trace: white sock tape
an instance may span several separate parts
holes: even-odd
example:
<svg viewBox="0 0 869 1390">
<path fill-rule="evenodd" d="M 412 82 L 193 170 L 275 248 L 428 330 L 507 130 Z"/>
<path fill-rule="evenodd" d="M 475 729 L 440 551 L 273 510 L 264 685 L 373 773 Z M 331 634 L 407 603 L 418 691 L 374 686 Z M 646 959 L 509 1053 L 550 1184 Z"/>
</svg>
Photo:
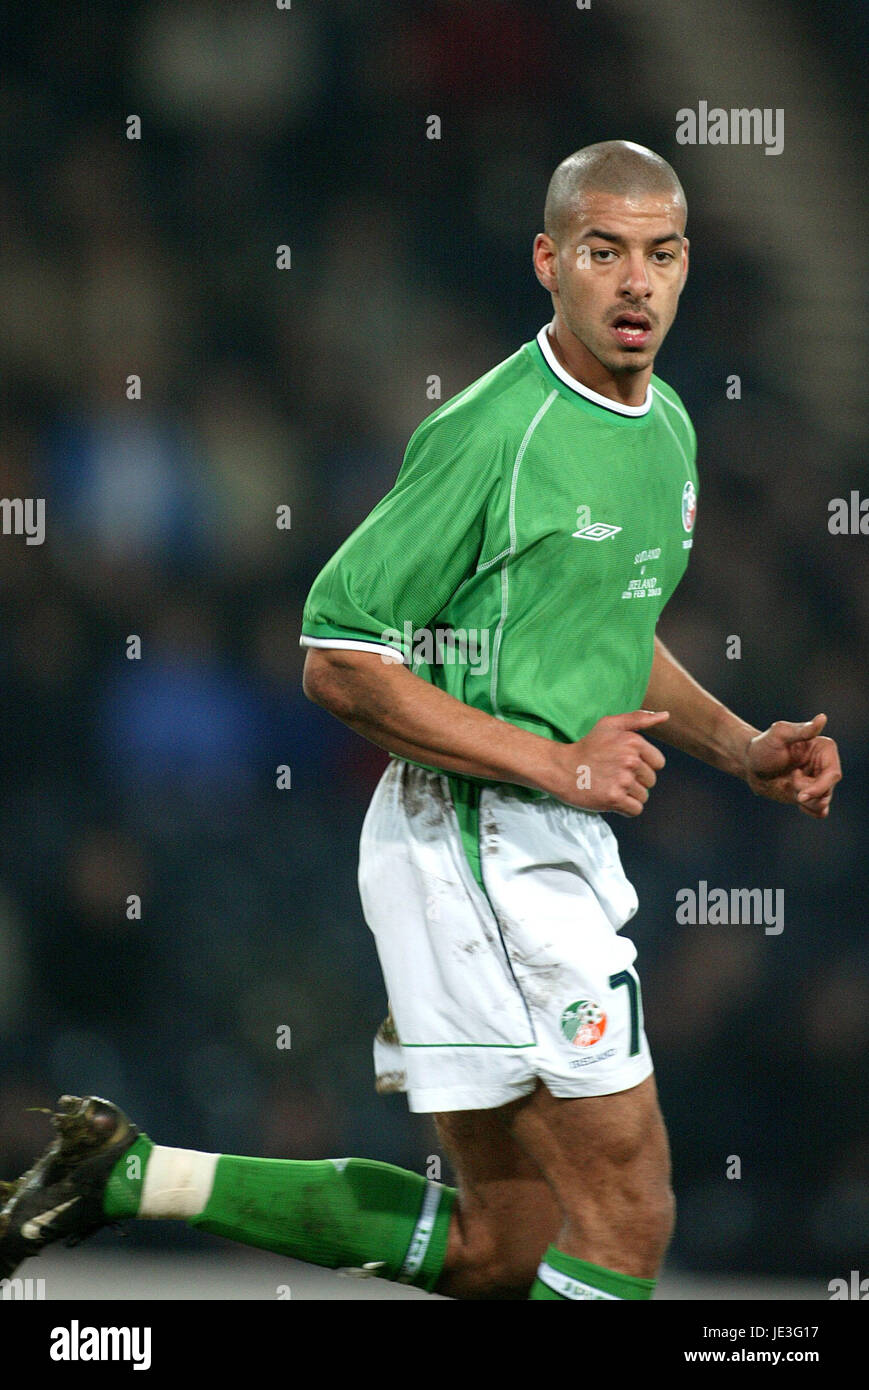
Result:
<svg viewBox="0 0 869 1390">
<path fill-rule="evenodd" d="M 162 1218 L 187 1219 L 201 1214 L 211 1194 L 217 1162 L 221 1155 L 155 1145 L 148 1159 L 143 1183 L 138 1216 L 142 1218 Z"/>
<path fill-rule="evenodd" d="M 618 1297 L 558 1271 L 544 1261 L 538 1266 L 537 1276 L 540 1281 L 566 1299 L 574 1301 L 591 1300 L 622 1301 Z"/>
</svg>

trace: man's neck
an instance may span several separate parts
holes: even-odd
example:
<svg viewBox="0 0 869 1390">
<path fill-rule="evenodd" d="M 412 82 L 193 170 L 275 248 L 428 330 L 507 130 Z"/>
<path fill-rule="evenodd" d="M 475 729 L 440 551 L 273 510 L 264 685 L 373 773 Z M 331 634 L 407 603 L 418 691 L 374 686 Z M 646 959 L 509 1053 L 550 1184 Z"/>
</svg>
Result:
<svg viewBox="0 0 869 1390">
<path fill-rule="evenodd" d="M 651 365 L 639 372 L 614 374 L 585 347 L 556 315 L 547 330 L 547 337 L 555 356 L 563 368 L 578 382 L 589 389 L 619 404 L 634 407 L 642 405 L 645 401 L 653 369 Z"/>
</svg>

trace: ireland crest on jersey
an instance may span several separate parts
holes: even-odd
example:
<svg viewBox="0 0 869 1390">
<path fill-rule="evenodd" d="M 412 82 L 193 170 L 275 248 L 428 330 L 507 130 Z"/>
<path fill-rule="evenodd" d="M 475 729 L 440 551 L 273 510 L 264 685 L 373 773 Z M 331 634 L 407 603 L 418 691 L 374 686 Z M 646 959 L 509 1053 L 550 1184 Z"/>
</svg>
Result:
<svg viewBox="0 0 869 1390">
<path fill-rule="evenodd" d="M 589 1000 L 579 1000 L 570 1005 L 562 1013 L 560 1022 L 562 1031 L 568 1042 L 574 1047 L 586 1047 L 597 1043 L 603 1036 L 606 1025 L 606 1015 L 596 1002 Z"/>
<path fill-rule="evenodd" d="M 682 495 L 681 506 L 682 522 L 684 530 L 689 533 L 692 531 L 696 515 L 697 504 L 696 493 L 693 483 L 688 479 L 685 484 Z"/>
</svg>

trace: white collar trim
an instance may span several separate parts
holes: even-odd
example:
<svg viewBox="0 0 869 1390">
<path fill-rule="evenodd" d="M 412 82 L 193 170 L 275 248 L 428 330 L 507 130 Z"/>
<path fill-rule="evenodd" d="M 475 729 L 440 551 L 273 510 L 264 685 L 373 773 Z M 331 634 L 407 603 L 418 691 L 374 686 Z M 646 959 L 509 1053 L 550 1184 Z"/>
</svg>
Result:
<svg viewBox="0 0 869 1390">
<path fill-rule="evenodd" d="M 653 398 L 651 383 L 649 384 L 644 402 L 638 406 L 630 406 L 622 404 L 600 394 L 583 384 L 566 371 L 554 354 L 548 338 L 548 324 L 542 327 L 537 336 L 536 340 L 547 363 L 556 376 L 572 390 L 595 404 L 622 415 L 632 417 L 644 416 L 651 409 Z"/>
</svg>

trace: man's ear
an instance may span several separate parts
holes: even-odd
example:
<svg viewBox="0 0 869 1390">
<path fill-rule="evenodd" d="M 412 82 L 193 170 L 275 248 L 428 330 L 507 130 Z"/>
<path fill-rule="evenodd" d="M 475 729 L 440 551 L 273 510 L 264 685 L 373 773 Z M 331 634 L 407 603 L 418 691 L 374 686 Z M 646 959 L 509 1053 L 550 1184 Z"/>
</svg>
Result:
<svg viewBox="0 0 869 1390">
<path fill-rule="evenodd" d="M 688 274 L 689 258 L 689 251 L 690 243 L 687 237 L 683 237 L 682 244 L 682 273 L 680 287 L 680 294 L 686 282 Z"/>
<path fill-rule="evenodd" d="M 547 233 L 543 232 L 537 234 L 534 240 L 532 254 L 532 261 L 536 277 L 541 285 L 550 293 L 557 292 L 558 286 L 557 264 L 558 250 L 556 243 Z"/>
</svg>

